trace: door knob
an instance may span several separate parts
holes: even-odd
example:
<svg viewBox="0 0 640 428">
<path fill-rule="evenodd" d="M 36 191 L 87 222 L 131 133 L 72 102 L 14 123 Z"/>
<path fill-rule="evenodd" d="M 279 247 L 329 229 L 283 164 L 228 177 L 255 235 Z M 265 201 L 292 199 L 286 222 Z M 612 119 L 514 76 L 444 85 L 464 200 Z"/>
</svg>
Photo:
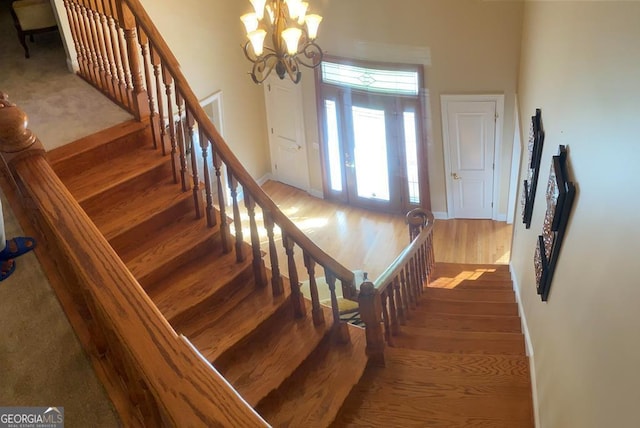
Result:
<svg viewBox="0 0 640 428">
<path fill-rule="evenodd" d="M 453 173 L 451 174 L 454 180 L 460 180 L 461 178 L 457 173 Z"/>
</svg>

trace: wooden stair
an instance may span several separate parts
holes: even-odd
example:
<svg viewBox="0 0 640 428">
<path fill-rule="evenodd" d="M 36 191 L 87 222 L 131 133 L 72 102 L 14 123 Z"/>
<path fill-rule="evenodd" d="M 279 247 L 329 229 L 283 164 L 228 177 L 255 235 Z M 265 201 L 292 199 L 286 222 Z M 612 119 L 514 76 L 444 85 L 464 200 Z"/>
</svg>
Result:
<svg viewBox="0 0 640 428">
<path fill-rule="evenodd" d="M 533 416 L 529 365 L 508 267 L 504 266 L 438 263 L 430 283 L 415 310 L 409 312 L 409 319 L 385 350 L 385 367 L 370 366 L 357 386 L 351 392 L 333 425 L 337 427 L 362 426 L 443 427 L 503 427 L 508 428 L 533 427 Z"/>
<path fill-rule="evenodd" d="M 50 152 L 47 156 L 53 168 L 175 330 L 189 338 L 192 343 L 263 417 L 274 426 L 288 425 L 295 426 L 327 426 L 332 422 L 344 401 L 365 370 L 366 363 L 364 330 L 350 325 L 351 344 L 338 344 L 331 335 L 332 314 L 330 308 L 323 307 L 325 324 L 314 325 L 311 313 L 311 302 L 306 302 L 307 315 L 296 319 L 290 297 L 291 289 L 287 279 L 283 278 L 285 293 L 274 297 L 270 286 L 259 286 L 254 280 L 250 245 L 243 246 L 245 261 L 237 262 L 235 252 L 224 253 L 217 211 L 217 226 L 208 227 L 205 220 L 196 218 L 192 191 L 183 192 L 179 184 L 174 183 L 170 159 L 152 147 L 149 128 L 143 123 L 129 121 Z"/>
</svg>

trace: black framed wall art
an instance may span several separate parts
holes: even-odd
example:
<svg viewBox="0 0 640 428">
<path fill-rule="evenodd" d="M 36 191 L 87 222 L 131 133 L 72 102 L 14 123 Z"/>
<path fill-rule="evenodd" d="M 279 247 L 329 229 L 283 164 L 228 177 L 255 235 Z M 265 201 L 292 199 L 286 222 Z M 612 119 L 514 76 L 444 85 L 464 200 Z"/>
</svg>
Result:
<svg viewBox="0 0 640 428">
<path fill-rule="evenodd" d="M 538 236 L 534 258 L 537 291 L 543 301 L 547 301 L 560 250 L 564 237 L 576 192 L 575 184 L 569 178 L 567 166 L 567 151 L 565 146 L 560 145 L 558 155 L 553 156 L 546 194 L 547 208 L 543 223 L 542 234 Z"/>
<path fill-rule="evenodd" d="M 541 109 L 536 109 L 536 114 L 532 116 L 531 121 L 528 144 L 528 164 L 527 175 L 523 183 L 524 187 L 522 197 L 522 210 L 523 222 L 528 230 L 530 228 L 535 196 L 536 192 L 541 158 L 545 135 L 542 124 Z"/>
</svg>

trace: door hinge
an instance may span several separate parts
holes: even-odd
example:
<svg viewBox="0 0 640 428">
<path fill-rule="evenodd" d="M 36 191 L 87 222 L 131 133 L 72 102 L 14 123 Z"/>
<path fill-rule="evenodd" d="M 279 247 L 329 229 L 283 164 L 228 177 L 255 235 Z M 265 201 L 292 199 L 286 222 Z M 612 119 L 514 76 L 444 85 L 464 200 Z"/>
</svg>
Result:
<svg viewBox="0 0 640 428">
<path fill-rule="evenodd" d="M 491 207 L 492 209 L 494 205 L 493 201 L 491 204 Z"/>
<path fill-rule="evenodd" d="M 271 131 L 271 133 L 274 134 L 274 130 L 272 126 Z"/>
<path fill-rule="evenodd" d="M 499 117 L 498 113 L 496 111 L 494 119 L 496 122 Z"/>
<path fill-rule="evenodd" d="M 267 85 L 268 92 L 269 91 L 271 91 L 271 86 L 269 82 Z"/>
<path fill-rule="evenodd" d="M 278 170 L 278 166 L 276 162 L 274 165 L 274 169 L 277 171 Z"/>
</svg>

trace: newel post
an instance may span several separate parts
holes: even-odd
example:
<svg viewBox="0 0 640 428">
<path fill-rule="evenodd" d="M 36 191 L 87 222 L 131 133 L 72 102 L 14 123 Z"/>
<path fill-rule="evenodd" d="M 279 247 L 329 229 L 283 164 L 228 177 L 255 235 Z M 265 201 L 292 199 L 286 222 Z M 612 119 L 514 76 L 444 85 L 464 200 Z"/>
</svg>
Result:
<svg viewBox="0 0 640 428">
<path fill-rule="evenodd" d="M 32 155 L 39 154 L 43 155 L 45 151 L 41 143 L 35 135 L 27 128 L 28 124 L 28 119 L 26 113 L 8 100 L 7 94 L 0 92 L 0 153 L 9 168 L 19 159 Z"/>
<path fill-rule="evenodd" d="M 365 323 L 366 343 L 366 352 L 371 362 L 378 365 L 384 366 L 384 352 L 385 344 L 381 321 L 382 306 L 380 294 L 376 292 L 374 284 L 370 282 L 365 282 L 360 287 L 360 292 L 358 297 L 361 320 Z"/>
<path fill-rule="evenodd" d="M 128 61 L 132 80 L 133 92 L 132 97 L 133 101 L 134 115 L 138 120 L 146 119 L 150 116 L 149 101 L 147 92 L 144 85 L 143 71 L 141 67 L 140 59 L 141 55 L 141 48 L 138 41 L 136 21 L 135 17 L 128 6 L 125 1 L 117 1 L 117 11 L 120 24 L 123 29 L 126 44 Z"/>
</svg>

